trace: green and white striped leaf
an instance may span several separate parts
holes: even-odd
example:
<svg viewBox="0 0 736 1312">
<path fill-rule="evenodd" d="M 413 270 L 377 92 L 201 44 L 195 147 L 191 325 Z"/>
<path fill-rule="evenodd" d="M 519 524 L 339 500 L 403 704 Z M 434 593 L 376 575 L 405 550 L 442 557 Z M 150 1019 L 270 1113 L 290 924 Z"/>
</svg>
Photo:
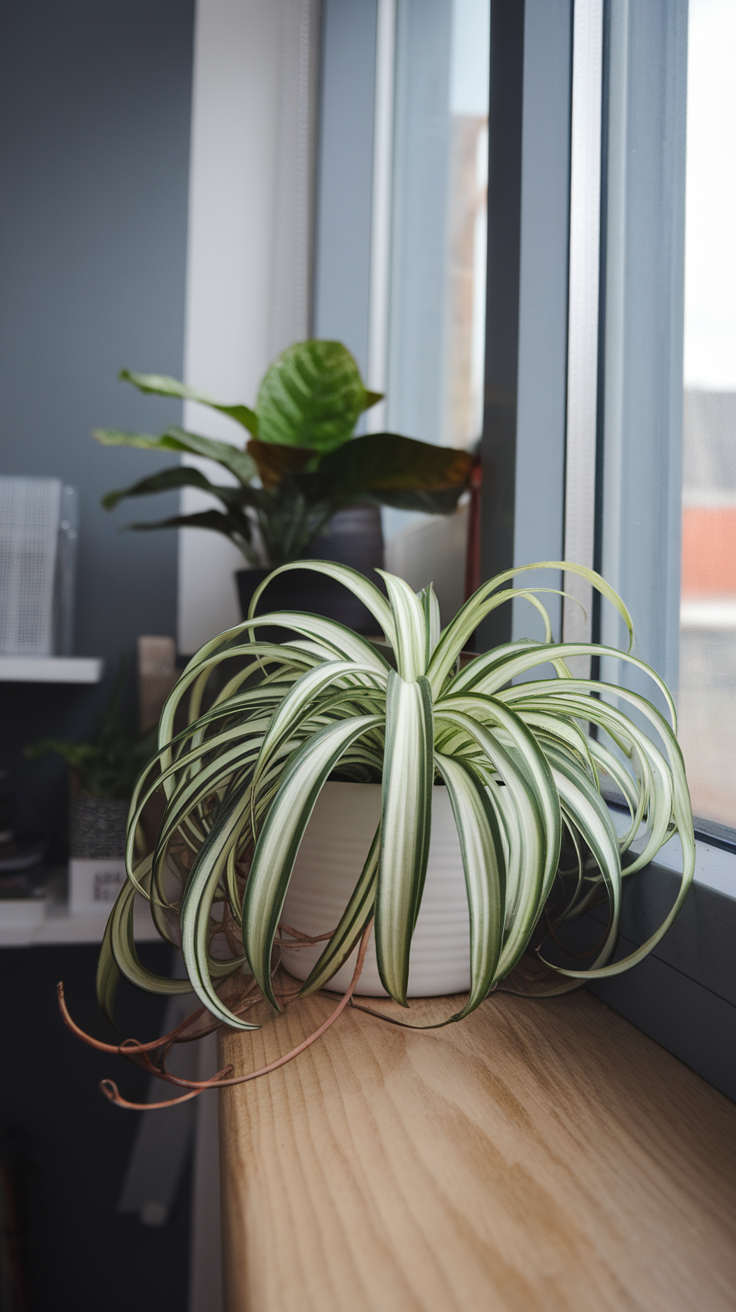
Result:
<svg viewBox="0 0 736 1312">
<path fill-rule="evenodd" d="M 109 917 L 105 928 L 96 970 L 96 995 L 99 1006 L 110 1023 L 115 1027 L 114 1010 L 114 1004 L 118 985 L 122 976 L 112 950 L 112 917 Z"/>
<path fill-rule="evenodd" d="M 394 646 L 398 674 L 409 683 L 425 673 L 427 665 L 427 654 L 430 644 L 431 607 L 426 616 L 423 602 L 404 580 L 379 570 L 386 584 L 396 635 Z"/>
<path fill-rule="evenodd" d="M 663 680 L 648 665 L 629 654 L 599 644 L 577 643 L 563 643 L 549 647 L 541 645 L 535 648 L 529 648 L 509 657 L 484 678 L 473 678 L 475 672 L 472 665 L 454 680 L 450 691 L 455 692 L 464 689 L 489 693 L 496 693 L 507 684 L 538 665 L 549 662 L 552 657 L 563 661 L 576 656 L 607 656 L 619 659 L 635 667 L 650 677 L 665 699 L 674 725 L 676 726 L 676 711 L 673 699 Z M 588 690 L 593 686 L 588 682 Z"/>
<path fill-rule="evenodd" d="M 394 623 L 391 609 L 385 598 L 376 586 L 362 574 L 348 566 L 336 563 L 313 560 L 291 562 L 272 571 L 255 592 L 249 607 L 249 619 L 254 616 L 261 596 L 270 581 L 279 574 L 300 569 L 323 574 L 343 584 L 369 611 L 374 617 L 389 643 L 395 646 L 396 638 Z M 313 629 L 313 635 L 318 633 L 318 629 Z"/>
<path fill-rule="evenodd" d="M 477 694 L 462 697 L 448 696 L 437 703 L 437 715 L 443 714 L 448 710 L 459 711 L 481 723 L 490 723 L 503 731 L 507 744 L 512 748 L 532 787 L 536 805 L 546 837 L 546 849 L 541 896 L 546 900 L 552 885 L 559 860 L 561 837 L 561 820 L 557 795 L 549 766 L 534 736 L 520 717 L 512 712 L 499 700 Z M 483 741 L 476 739 L 481 747 Z"/>
<path fill-rule="evenodd" d="M 622 880 L 618 839 L 607 808 L 588 776 L 576 763 L 566 758 L 564 754 L 551 749 L 551 758 L 556 762 L 553 773 L 560 799 L 566 815 L 590 849 L 607 886 L 609 897 L 609 929 L 597 961 L 602 965 L 613 951 L 619 930 Z"/>
<path fill-rule="evenodd" d="M 273 752 L 293 731 L 306 711 L 311 711 L 322 695 L 340 681 L 344 684 L 350 679 L 353 686 L 347 689 L 343 686 L 343 693 L 351 693 L 360 699 L 361 685 L 363 690 L 385 688 L 387 680 L 384 671 L 377 672 L 373 666 L 361 665 L 352 661 L 330 661 L 304 673 L 292 686 L 274 712 L 264 736 L 257 764 L 254 772 L 253 787 L 255 792 L 261 774 L 268 763 Z"/>
<path fill-rule="evenodd" d="M 128 881 L 121 889 L 111 912 L 103 946 L 109 948 L 120 974 L 137 987 L 149 992 L 165 996 L 184 994 L 192 991 L 192 983 L 187 979 L 171 979 L 159 976 L 145 968 L 140 961 L 135 945 L 134 932 L 134 901 L 137 890 Z M 112 981 L 108 961 L 103 968 L 101 1005 L 111 1004 L 112 999 L 110 993 Z"/>
<path fill-rule="evenodd" d="M 488 763 L 502 779 L 504 787 L 488 793 L 507 830 L 509 844 L 516 860 L 508 862 L 506 890 L 506 934 L 498 969 L 501 979 L 511 971 L 525 951 L 544 904 L 546 886 L 554 878 L 559 852 L 560 818 L 551 836 L 547 834 L 543 823 L 540 793 L 528 774 L 525 762 L 513 745 L 510 751 L 497 734 L 479 724 L 463 711 L 446 706 L 437 711 L 437 718 L 449 721 L 464 729 L 470 739 L 479 745 Z M 544 779 L 544 772 L 539 772 L 537 778 Z M 551 879 L 549 872 L 554 865 Z"/>
<path fill-rule="evenodd" d="M 336 973 L 348 958 L 374 912 L 380 849 L 380 826 L 378 826 L 360 877 L 337 926 L 330 939 L 300 991 L 300 996 L 306 996 L 326 986 L 331 977 Z"/>
<path fill-rule="evenodd" d="M 430 844 L 433 771 L 433 726 L 431 693 L 426 677 L 408 682 L 392 671 L 389 677 L 386 704 L 386 742 L 383 768 L 380 860 L 376 906 L 375 935 L 378 967 L 381 980 L 388 993 L 402 1006 L 406 1006 L 410 948 L 423 890 Z"/>
<path fill-rule="evenodd" d="M 217 1018 L 230 1027 L 244 1030 L 260 1028 L 238 1018 L 221 1002 L 214 988 L 210 950 L 210 942 L 212 934 L 211 911 L 220 881 L 224 880 L 229 854 L 239 835 L 239 831 L 248 820 L 244 791 L 234 794 L 222 808 L 205 840 L 190 873 L 181 902 L 180 919 L 182 939 L 182 952 L 191 984 L 200 1000 Z M 239 968 L 240 958 L 230 963 L 232 970 Z"/>
<path fill-rule="evenodd" d="M 381 716 L 363 715 L 319 730 L 289 761 L 257 842 L 245 893 L 242 925 L 243 943 L 250 967 L 261 989 L 273 1006 L 278 1008 L 270 977 L 271 952 L 288 885 L 301 840 L 323 785 L 347 748 L 373 726 L 381 723 Z"/>
<path fill-rule="evenodd" d="M 254 631 L 259 627 L 281 628 L 296 632 L 317 641 L 329 650 L 331 659 L 351 659 L 363 664 L 368 664 L 378 670 L 388 669 L 387 663 L 373 645 L 341 624 L 309 614 L 295 611 L 279 611 L 242 622 L 238 629 Z"/>
<path fill-rule="evenodd" d="M 459 656 L 481 621 L 495 609 L 523 596 L 540 614 L 545 624 L 546 637 L 551 638 L 551 627 L 546 610 L 533 592 L 511 589 L 506 589 L 482 600 L 477 593 L 465 604 L 442 634 L 427 671 L 434 695 L 439 695 Z M 540 592 L 553 590 L 539 588 Z"/>
<path fill-rule="evenodd" d="M 463 764 L 437 752 L 435 759 L 448 791 L 460 841 L 468 900 L 470 925 L 471 986 L 467 1003 L 454 1019 L 461 1019 L 476 1007 L 486 998 L 495 981 L 503 940 L 505 917 L 505 861 L 499 823 L 486 789 Z"/>
</svg>

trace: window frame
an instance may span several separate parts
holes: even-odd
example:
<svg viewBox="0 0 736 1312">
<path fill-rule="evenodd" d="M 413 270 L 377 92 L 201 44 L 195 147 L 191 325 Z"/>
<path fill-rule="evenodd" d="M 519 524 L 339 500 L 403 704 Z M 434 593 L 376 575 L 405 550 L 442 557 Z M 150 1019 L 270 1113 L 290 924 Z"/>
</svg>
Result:
<svg viewBox="0 0 736 1312">
<path fill-rule="evenodd" d="M 570 452 L 567 440 L 570 406 L 569 274 L 571 147 L 575 11 L 601 0 L 491 0 L 491 81 L 489 115 L 489 214 L 485 399 L 482 450 L 484 481 L 481 514 L 481 577 L 534 560 L 562 560 L 570 521 Z M 591 986 L 604 1000 L 732 1098 L 736 1097 L 736 1035 L 736 971 L 731 950 L 736 924 L 736 835 L 723 827 L 696 820 L 697 858 L 695 885 L 673 931 L 645 962 L 626 974 Z M 685 0 L 604 0 L 601 74 L 600 262 L 605 275 L 613 241 L 609 190 L 612 132 L 610 116 L 613 12 L 626 11 L 630 36 L 642 37 L 641 23 L 649 22 L 649 47 L 676 4 L 680 29 L 659 51 L 658 87 L 650 84 L 649 106 L 656 122 L 668 95 L 672 112 L 684 114 L 682 25 L 688 14 Z M 606 407 L 611 405 L 612 280 L 600 281 L 597 392 L 591 454 L 595 477 L 587 482 L 593 502 L 585 508 L 596 524 L 593 563 L 607 570 L 602 525 L 613 457 L 606 435 Z M 672 902 L 673 856 L 664 849 L 643 880 L 633 878 L 627 891 L 626 936 L 630 945 L 643 942 L 656 914 Z M 682 258 L 675 231 L 657 275 L 670 296 L 665 381 L 656 381 L 666 402 L 668 431 L 677 431 L 678 419 L 673 363 L 681 346 Z M 524 633 L 526 615 L 523 604 L 504 609 L 479 634 L 484 648 Z M 380 326 L 370 309 L 386 300 L 362 278 L 359 318 L 378 339 Z M 657 220 L 645 197 L 635 195 L 642 172 L 628 181 L 633 226 Z M 684 187 L 683 160 L 662 158 L 660 174 L 669 167 L 670 193 Z M 650 151 L 672 152 L 672 136 L 656 130 L 644 136 Z M 374 61 L 379 86 L 385 84 L 386 68 L 374 48 L 354 55 Z M 605 616 L 593 611 L 593 636 L 610 637 Z M 670 546 L 669 567 L 679 601 L 679 565 Z M 629 576 L 613 578 L 629 601 L 633 579 Z M 392 0 L 377 0 L 376 21 L 392 9 Z M 328 15 L 342 0 L 324 0 L 322 16 Z M 642 58 L 642 45 L 633 44 L 626 59 Z M 561 636 L 560 607 L 553 614 L 555 637 Z M 674 487 L 678 470 L 673 462 L 669 478 Z M 318 314 L 319 331 L 332 331 Z M 671 626 L 671 584 L 669 610 L 662 622 Z M 331 277 L 329 263 L 322 262 L 323 277 Z M 559 573 L 544 581 L 559 586 Z M 363 112 L 375 115 L 376 101 Z M 658 203 L 667 203 L 664 185 Z M 331 167 L 323 152 L 321 168 Z"/>
<path fill-rule="evenodd" d="M 593 561 L 640 615 L 642 654 L 676 687 L 679 610 L 683 289 L 684 285 L 684 131 L 686 100 L 687 0 L 604 0 L 600 76 L 602 97 L 597 405 L 586 458 L 594 471 L 583 510 L 595 525 Z M 559 277 L 561 267 L 570 275 L 570 174 L 575 26 L 581 10 L 596 0 L 491 0 L 491 61 L 488 278 L 481 578 L 538 559 L 559 559 L 570 536 L 571 459 L 577 458 L 570 446 L 570 283 Z M 695 884 L 678 925 L 654 953 L 631 972 L 591 986 L 601 997 L 732 1098 L 736 1096 L 736 975 L 731 948 L 736 927 L 736 831 L 696 819 L 697 854 Z M 654 436 L 642 462 L 650 474 L 666 461 L 666 487 L 657 532 L 628 543 L 627 558 L 615 560 L 616 504 L 632 492 L 632 476 L 611 436 L 628 354 L 639 370 L 622 401 L 647 413 Z M 626 934 L 630 946 L 645 941 L 656 910 L 670 903 L 673 857 L 666 850 L 629 892 Z M 627 283 L 638 277 L 637 295 L 652 299 L 665 329 L 637 338 L 637 306 L 626 299 Z M 523 634 L 523 609 L 515 606 L 513 617 L 500 615 L 480 631 L 481 649 Z M 620 645 L 621 636 L 604 611 L 593 608 L 592 637 Z M 557 170 L 546 173 L 539 165 L 543 140 L 555 130 Z M 626 215 L 615 214 L 612 187 L 624 169 Z M 615 247 L 624 218 L 629 228 L 623 271 Z M 647 590 L 636 584 L 645 563 L 658 586 Z M 622 100 L 629 113 L 629 138 L 620 129 Z M 556 44 L 544 31 L 556 8 Z M 647 242 L 653 250 L 653 232 L 660 245 L 647 265 Z"/>
</svg>

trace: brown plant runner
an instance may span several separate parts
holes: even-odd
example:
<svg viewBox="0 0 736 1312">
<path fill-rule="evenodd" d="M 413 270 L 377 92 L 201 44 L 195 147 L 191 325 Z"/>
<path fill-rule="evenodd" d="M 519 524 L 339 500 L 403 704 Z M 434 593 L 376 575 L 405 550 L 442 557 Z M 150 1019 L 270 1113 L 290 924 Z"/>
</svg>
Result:
<svg viewBox="0 0 736 1312">
<path fill-rule="evenodd" d="M 207 1081 L 195 1081 L 176 1076 L 166 1069 L 166 1059 L 174 1043 L 189 1041 L 224 1027 L 218 1020 L 200 1024 L 207 1012 L 203 1006 L 169 1033 L 145 1044 L 133 1039 L 125 1039 L 118 1045 L 105 1043 L 87 1034 L 72 1019 L 65 1000 L 63 983 L 57 984 L 57 994 L 62 1017 L 68 1028 L 87 1045 L 104 1052 L 126 1057 L 157 1078 L 189 1090 L 185 1095 L 154 1103 L 135 1103 L 121 1097 L 116 1082 L 104 1078 L 100 1083 L 100 1088 L 107 1098 L 117 1106 L 132 1110 L 151 1110 L 162 1109 L 191 1100 L 208 1089 L 227 1087 L 251 1081 L 287 1064 L 322 1036 L 331 1026 L 349 1003 L 363 968 L 373 923 L 372 919 L 363 931 L 357 960 L 351 983 L 335 1009 L 321 1026 L 291 1051 L 270 1064 L 241 1076 L 232 1075 L 233 1066 L 225 1066 Z M 239 1013 L 260 1000 L 250 984 L 238 1008 Z M 298 989 L 279 995 L 288 1000 L 298 996 Z M 157 1054 L 157 1060 L 151 1061 L 151 1053 Z"/>
</svg>

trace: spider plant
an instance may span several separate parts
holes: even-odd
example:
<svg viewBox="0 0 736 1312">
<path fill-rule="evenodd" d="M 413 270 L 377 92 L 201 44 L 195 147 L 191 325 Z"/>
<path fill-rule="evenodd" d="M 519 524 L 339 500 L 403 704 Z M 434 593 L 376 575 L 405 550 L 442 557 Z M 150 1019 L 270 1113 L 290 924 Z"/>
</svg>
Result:
<svg viewBox="0 0 736 1312">
<path fill-rule="evenodd" d="M 128 880 L 112 913 L 99 961 L 98 994 L 109 1015 L 119 976 L 157 994 L 192 989 L 217 1021 L 239 1029 L 256 1028 L 228 1005 L 228 976 L 251 974 L 265 997 L 278 1007 L 272 974 L 283 903 L 301 840 L 320 791 L 328 779 L 382 783 L 382 816 L 354 889 L 300 995 L 325 987 L 373 921 L 381 982 L 395 1002 L 406 1006 L 409 957 L 427 866 L 434 784 L 447 787 L 459 835 L 470 916 L 471 987 L 465 1004 L 451 1019 L 466 1017 L 517 965 L 530 944 L 543 911 L 554 904 L 554 925 L 576 916 L 602 894 L 609 900 L 606 936 L 589 969 L 549 963 L 562 988 L 626 970 L 644 958 L 672 925 L 692 881 L 695 851 L 691 809 L 671 697 L 660 677 L 631 653 L 587 643 L 553 643 L 541 589 L 512 587 L 513 570 L 484 583 L 443 631 L 432 586 L 416 595 L 401 578 L 384 573 L 386 594 L 346 566 L 314 561 L 282 567 L 321 571 L 350 588 L 371 611 L 386 640 L 375 644 L 330 620 L 289 610 L 256 617 L 257 592 L 247 621 L 203 646 L 184 672 L 161 713 L 158 754 L 139 782 L 129 813 Z M 676 830 L 682 841 L 683 873 L 676 901 L 655 934 L 631 954 L 615 961 L 623 877 L 642 869 Z M 545 638 L 508 642 L 461 665 L 460 655 L 482 618 L 515 597 L 527 597 L 543 619 Z M 147 898 L 161 935 L 181 947 L 189 979 L 158 978 L 141 965 L 132 942 L 134 894 Z M 672 726 L 649 700 L 632 691 L 570 674 L 570 657 L 612 655 L 648 674 L 669 708 Z M 140 822 L 144 806 L 159 787 L 167 800 L 155 849 L 140 857 Z M 623 617 L 633 643 L 632 621 L 622 601 L 600 576 L 574 564 L 543 562 L 525 569 L 561 568 L 583 575 Z M 628 831 L 618 836 L 602 793 L 602 781 L 615 786 L 629 809 Z M 289 631 L 283 646 L 258 639 L 262 625 Z M 563 839 L 574 860 L 560 862 Z"/>
</svg>

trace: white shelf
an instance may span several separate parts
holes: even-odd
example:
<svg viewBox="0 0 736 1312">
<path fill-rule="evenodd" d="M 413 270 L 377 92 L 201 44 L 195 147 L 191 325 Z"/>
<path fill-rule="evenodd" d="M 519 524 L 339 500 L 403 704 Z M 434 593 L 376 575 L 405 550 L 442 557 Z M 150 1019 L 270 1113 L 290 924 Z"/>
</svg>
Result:
<svg viewBox="0 0 736 1312">
<path fill-rule="evenodd" d="M 99 658 L 53 656 L 43 657 L 0 656 L 0 681 L 43 683 L 97 684 L 101 679 L 105 663 Z"/>
</svg>

